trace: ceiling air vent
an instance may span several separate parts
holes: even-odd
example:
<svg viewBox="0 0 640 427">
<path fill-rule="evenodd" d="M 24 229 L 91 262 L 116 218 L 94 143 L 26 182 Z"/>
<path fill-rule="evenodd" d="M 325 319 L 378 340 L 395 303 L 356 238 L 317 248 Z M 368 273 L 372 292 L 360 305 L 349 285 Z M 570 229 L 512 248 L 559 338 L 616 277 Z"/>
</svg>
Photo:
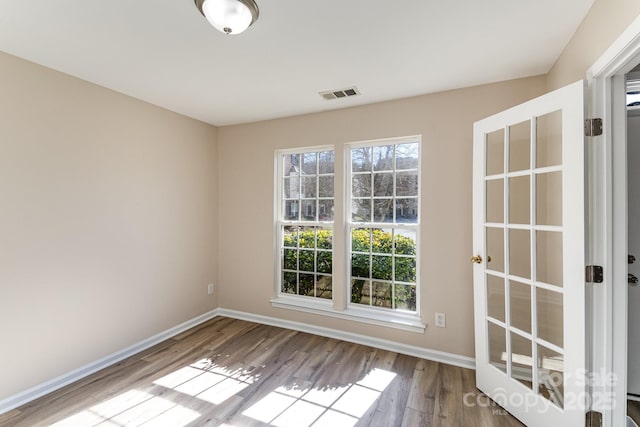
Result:
<svg viewBox="0 0 640 427">
<path fill-rule="evenodd" d="M 321 97 L 326 100 L 330 100 L 360 95 L 360 93 L 354 85 L 353 87 L 342 89 L 334 90 L 319 92 Z"/>
</svg>

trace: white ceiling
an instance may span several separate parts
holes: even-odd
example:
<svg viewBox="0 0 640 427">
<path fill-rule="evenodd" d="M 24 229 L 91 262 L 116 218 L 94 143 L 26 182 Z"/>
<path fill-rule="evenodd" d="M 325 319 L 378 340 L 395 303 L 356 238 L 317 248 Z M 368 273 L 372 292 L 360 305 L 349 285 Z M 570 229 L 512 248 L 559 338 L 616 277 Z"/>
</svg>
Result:
<svg viewBox="0 0 640 427">
<path fill-rule="evenodd" d="M 548 72 L 595 0 L 257 0 L 261 12 L 258 21 L 244 33 L 236 36 L 225 36 L 209 25 L 190 0 L 0 0 L 0 50 L 118 91 L 179 113 L 216 125 L 241 123 L 347 107 L 540 74 Z M 327 101 L 318 96 L 319 91 L 343 88 L 356 85 L 363 95 L 352 98 Z"/>
</svg>

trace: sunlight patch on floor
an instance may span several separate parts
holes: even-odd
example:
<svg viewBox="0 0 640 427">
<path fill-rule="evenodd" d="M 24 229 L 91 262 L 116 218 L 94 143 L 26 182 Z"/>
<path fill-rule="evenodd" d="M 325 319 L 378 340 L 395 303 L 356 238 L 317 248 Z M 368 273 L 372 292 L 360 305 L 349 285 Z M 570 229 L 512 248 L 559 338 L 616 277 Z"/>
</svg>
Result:
<svg viewBox="0 0 640 427">
<path fill-rule="evenodd" d="M 242 415 L 278 427 L 331 426 L 353 426 L 372 406 L 397 375 L 395 373 L 376 368 L 372 370 L 361 380 L 356 383 L 338 387 L 332 387 L 308 389 L 282 386 L 272 392 L 243 412 Z"/>
</svg>

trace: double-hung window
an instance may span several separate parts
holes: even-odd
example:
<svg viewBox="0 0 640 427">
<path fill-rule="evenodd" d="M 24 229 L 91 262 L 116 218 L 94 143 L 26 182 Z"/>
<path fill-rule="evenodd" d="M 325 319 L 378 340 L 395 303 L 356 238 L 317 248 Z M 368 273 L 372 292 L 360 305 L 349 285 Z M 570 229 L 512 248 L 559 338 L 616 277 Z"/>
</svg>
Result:
<svg viewBox="0 0 640 427">
<path fill-rule="evenodd" d="M 419 319 L 418 235 L 420 203 L 420 136 L 346 144 L 343 156 L 338 156 L 340 164 L 335 164 L 334 147 L 323 147 L 277 151 L 277 251 L 278 257 L 276 306 L 326 313 L 332 316 L 386 324 L 391 323 L 423 327 Z M 344 185 L 344 191 L 339 191 L 340 199 L 334 199 L 334 178 Z M 334 225 L 334 215 L 337 211 L 335 218 L 341 222 Z"/>
<path fill-rule="evenodd" d="M 417 242 L 419 211 L 419 143 L 415 138 L 405 140 L 385 141 L 377 143 L 353 144 L 349 146 L 350 186 L 347 222 L 350 236 L 350 302 L 358 305 L 413 312 L 417 312 Z"/>
<path fill-rule="evenodd" d="M 278 159 L 280 187 L 279 232 L 280 240 L 280 294 L 287 294 L 331 300 L 333 295 L 333 279 L 332 275 L 333 255 L 334 172 L 334 153 L 332 149 L 316 149 L 309 151 L 281 152 Z"/>
</svg>

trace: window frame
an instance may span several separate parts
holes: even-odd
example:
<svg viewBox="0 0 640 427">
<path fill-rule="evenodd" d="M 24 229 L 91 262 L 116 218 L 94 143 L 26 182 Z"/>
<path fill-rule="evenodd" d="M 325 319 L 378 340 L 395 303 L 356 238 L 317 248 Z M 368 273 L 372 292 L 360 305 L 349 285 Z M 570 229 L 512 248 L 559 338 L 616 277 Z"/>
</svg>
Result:
<svg viewBox="0 0 640 427">
<path fill-rule="evenodd" d="M 335 213 L 332 221 L 310 220 L 285 220 L 285 206 L 284 171 L 284 156 L 298 154 L 318 153 L 330 151 L 334 154 L 333 170 L 334 186 L 333 200 L 335 209 L 336 200 L 335 193 L 335 178 L 336 174 L 335 149 L 333 145 L 318 146 L 276 150 L 275 155 L 275 167 L 276 193 L 274 209 L 276 228 L 275 251 L 275 275 L 276 295 L 275 300 L 280 300 L 303 306 L 311 304 L 326 308 L 332 306 L 333 297 L 329 299 L 325 299 L 315 296 L 307 296 L 282 292 L 283 263 L 283 241 L 284 237 L 283 228 L 287 226 L 300 227 L 313 227 L 317 229 L 330 229 L 332 233 L 332 265 L 335 258 L 335 242 L 333 238 L 335 234 Z M 335 275 L 332 268 L 332 290 L 335 282 Z M 322 198 L 316 193 L 316 200 L 329 199 Z M 317 253 L 317 247 L 312 250 Z M 320 184 L 316 183 L 316 190 Z M 316 173 L 316 177 L 321 176 Z M 303 206 L 299 206 L 299 211 Z"/>
<path fill-rule="evenodd" d="M 325 145 L 279 149 L 274 151 L 274 181 L 275 185 L 274 198 L 274 293 L 271 302 L 272 307 L 296 311 L 402 330 L 417 333 L 424 333 L 426 326 L 421 317 L 420 296 L 420 212 L 422 192 L 421 178 L 422 170 L 422 135 L 409 136 L 351 142 L 342 144 L 344 150 L 340 150 L 334 145 Z M 418 223 L 412 225 L 416 232 L 416 313 L 349 303 L 351 287 L 350 281 L 351 223 L 351 148 L 355 146 L 380 146 L 405 143 L 418 143 L 419 150 L 418 159 Z M 283 225 L 297 225 L 284 220 L 284 185 L 283 160 L 285 155 L 327 151 L 334 151 L 334 221 L 319 222 L 307 225 L 333 229 L 332 286 L 332 300 L 282 293 L 282 259 Z"/>
<path fill-rule="evenodd" d="M 375 140 L 354 142 L 345 144 L 345 155 L 344 159 L 345 173 L 345 192 L 344 196 L 345 208 L 344 220 L 347 245 L 345 256 L 345 273 L 344 282 L 346 287 L 347 309 L 355 311 L 364 310 L 389 315 L 412 318 L 421 316 L 420 297 L 421 293 L 420 278 L 420 227 L 421 191 L 422 139 L 420 135 L 380 139 Z M 416 312 L 401 309 L 379 307 L 351 302 L 351 287 L 352 231 L 358 229 L 373 229 L 382 227 L 394 230 L 394 235 L 396 229 L 405 229 L 415 231 L 416 253 L 415 257 L 416 267 Z M 375 214 L 370 217 L 371 221 L 355 222 L 352 219 L 353 186 L 352 181 L 354 174 L 352 156 L 352 149 L 362 147 L 376 147 L 414 143 L 418 144 L 418 168 L 396 170 L 394 153 L 394 163 L 391 171 L 394 175 L 393 198 L 394 206 L 396 201 L 396 191 L 395 180 L 396 172 L 417 171 L 418 192 L 416 198 L 417 221 L 413 223 L 398 223 L 395 219 L 397 207 L 393 206 L 393 213 L 394 221 L 389 223 L 375 222 Z M 371 200 L 376 200 L 372 188 Z M 373 185 L 374 169 L 371 173 Z M 363 174 L 355 171 L 355 176 Z M 395 277 L 390 281 L 395 284 Z M 375 256 L 370 251 L 369 256 Z M 395 294 L 395 285 L 392 290 Z M 369 281 L 375 281 L 371 277 Z"/>
</svg>

